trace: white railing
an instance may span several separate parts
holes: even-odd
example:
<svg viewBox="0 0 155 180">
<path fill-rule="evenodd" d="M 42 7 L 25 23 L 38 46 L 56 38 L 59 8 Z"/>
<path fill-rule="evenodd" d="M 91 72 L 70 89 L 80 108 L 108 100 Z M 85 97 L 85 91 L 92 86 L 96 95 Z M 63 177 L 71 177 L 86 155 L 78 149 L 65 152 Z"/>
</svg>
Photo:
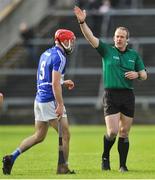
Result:
<svg viewBox="0 0 155 180">
<path fill-rule="evenodd" d="M 91 97 L 85 96 L 79 97 L 72 97 L 64 98 L 65 100 L 65 104 L 74 105 L 81 105 L 83 104 L 88 105 L 92 105 L 96 107 L 98 109 L 102 108 L 102 96 L 103 88 L 101 84 L 100 85 L 101 86 L 100 88 L 98 96 L 94 97 L 90 96 Z M 34 100 L 34 98 L 30 97 L 26 98 L 20 97 L 13 97 L 9 98 L 5 97 L 5 99 L 3 107 L 3 111 L 6 111 L 10 105 L 22 106 L 23 105 L 32 105 Z M 2 69 L 0 72 L 0 76 L 2 77 L 3 75 L 18 76 L 27 76 L 36 75 L 36 69 Z M 70 69 L 68 72 L 69 75 L 93 75 L 101 75 L 101 69 L 99 68 L 80 68 L 76 69 Z M 141 104 L 144 110 L 146 110 L 148 109 L 150 104 L 155 104 L 155 97 L 143 96 L 137 96 L 136 99 L 136 104 Z M 155 74 L 155 67 L 147 67 L 147 70 L 149 74 Z"/>
</svg>

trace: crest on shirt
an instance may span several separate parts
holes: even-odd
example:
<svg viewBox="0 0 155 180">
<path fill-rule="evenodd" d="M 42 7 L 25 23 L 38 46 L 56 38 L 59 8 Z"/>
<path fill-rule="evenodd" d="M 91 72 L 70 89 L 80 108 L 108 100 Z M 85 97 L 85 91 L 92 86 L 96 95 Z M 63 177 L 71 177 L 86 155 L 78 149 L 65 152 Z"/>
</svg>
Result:
<svg viewBox="0 0 155 180">
<path fill-rule="evenodd" d="M 113 59 L 119 60 L 120 59 L 119 56 L 113 56 Z"/>
</svg>

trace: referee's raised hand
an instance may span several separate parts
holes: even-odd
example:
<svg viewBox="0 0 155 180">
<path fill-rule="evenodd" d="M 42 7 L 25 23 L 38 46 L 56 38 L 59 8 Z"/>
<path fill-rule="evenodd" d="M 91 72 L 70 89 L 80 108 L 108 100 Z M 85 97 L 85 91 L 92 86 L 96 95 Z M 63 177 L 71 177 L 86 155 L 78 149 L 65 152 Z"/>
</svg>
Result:
<svg viewBox="0 0 155 180">
<path fill-rule="evenodd" d="M 77 18 L 79 23 L 83 23 L 85 21 L 86 17 L 86 11 L 84 10 L 82 10 L 77 6 L 74 7 L 74 12 Z"/>
</svg>

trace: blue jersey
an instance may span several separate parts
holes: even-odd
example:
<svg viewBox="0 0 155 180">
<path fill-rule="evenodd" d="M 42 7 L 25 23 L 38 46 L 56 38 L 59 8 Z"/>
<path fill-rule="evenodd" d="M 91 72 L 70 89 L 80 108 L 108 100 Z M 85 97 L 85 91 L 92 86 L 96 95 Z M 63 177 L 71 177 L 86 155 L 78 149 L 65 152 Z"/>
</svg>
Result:
<svg viewBox="0 0 155 180">
<path fill-rule="evenodd" d="M 66 57 L 64 53 L 58 46 L 54 46 L 54 47 L 47 50 L 41 55 L 38 67 L 37 76 L 37 86 L 36 101 L 41 102 L 47 102 L 55 100 L 55 99 L 52 88 L 52 71 L 54 70 L 60 72 L 62 76 L 61 80 L 63 81 L 64 77 L 66 62 Z"/>
</svg>

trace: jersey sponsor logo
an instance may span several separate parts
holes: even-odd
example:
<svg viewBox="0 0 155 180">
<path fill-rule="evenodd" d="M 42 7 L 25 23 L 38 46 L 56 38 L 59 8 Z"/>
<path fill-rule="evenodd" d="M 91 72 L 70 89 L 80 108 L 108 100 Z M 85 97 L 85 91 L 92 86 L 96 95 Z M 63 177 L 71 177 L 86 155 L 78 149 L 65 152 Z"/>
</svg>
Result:
<svg viewBox="0 0 155 180">
<path fill-rule="evenodd" d="M 41 92 L 45 92 L 46 94 L 46 91 L 42 89 L 38 89 L 37 93 Z"/>
<path fill-rule="evenodd" d="M 120 59 L 119 56 L 113 56 L 113 59 L 119 60 Z"/>
<path fill-rule="evenodd" d="M 52 85 L 52 83 L 46 82 L 39 84 L 38 87 L 46 85 Z"/>
</svg>

